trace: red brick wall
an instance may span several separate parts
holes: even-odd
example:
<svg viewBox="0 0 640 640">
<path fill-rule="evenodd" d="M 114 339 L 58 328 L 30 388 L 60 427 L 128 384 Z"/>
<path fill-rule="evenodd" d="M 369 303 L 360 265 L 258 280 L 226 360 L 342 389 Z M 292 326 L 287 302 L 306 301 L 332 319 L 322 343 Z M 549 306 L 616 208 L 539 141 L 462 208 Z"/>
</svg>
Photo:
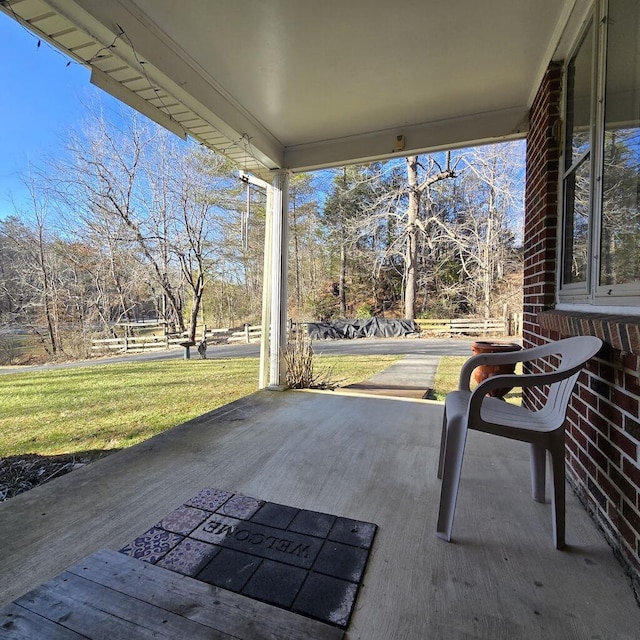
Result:
<svg viewBox="0 0 640 640">
<path fill-rule="evenodd" d="M 579 497 L 604 531 L 606 536 L 633 576 L 636 583 L 640 587 L 640 471 L 638 464 L 640 429 L 638 414 L 640 399 L 640 381 L 638 377 L 639 356 L 619 351 L 606 344 L 598 357 L 589 364 L 587 373 L 582 376 L 570 405 L 567 418 L 567 460 L 570 479 Z"/>
<path fill-rule="evenodd" d="M 558 125 L 560 116 L 561 66 L 553 64 L 547 72 L 530 113 L 530 127 L 527 142 L 527 169 L 525 202 L 523 339 L 525 348 L 575 334 L 598 334 L 605 342 L 604 348 L 581 375 L 568 411 L 567 428 L 567 464 L 568 478 L 576 493 L 601 529 L 640 591 L 640 421 L 638 417 L 640 408 L 640 349 L 634 346 L 640 329 L 628 319 L 601 315 L 551 311 L 555 304 L 558 261 L 558 224 L 559 146 Z M 542 398 L 538 395 L 525 395 L 525 403 L 531 407 L 539 406 Z M 568 522 L 568 538 L 570 544 L 571 528 Z"/>
<path fill-rule="evenodd" d="M 529 133 L 527 141 L 525 207 L 524 266 L 524 295 L 523 326 L 525 347 L 545 342 L 536 328 L 536 316 L 540 312 L 553 307 L 555 295 L 559 159 L 560 152 L 558 130 L 561 90 L 561 66 L 555 65 L 548 70 L 531 110 Z"/>
</svg>

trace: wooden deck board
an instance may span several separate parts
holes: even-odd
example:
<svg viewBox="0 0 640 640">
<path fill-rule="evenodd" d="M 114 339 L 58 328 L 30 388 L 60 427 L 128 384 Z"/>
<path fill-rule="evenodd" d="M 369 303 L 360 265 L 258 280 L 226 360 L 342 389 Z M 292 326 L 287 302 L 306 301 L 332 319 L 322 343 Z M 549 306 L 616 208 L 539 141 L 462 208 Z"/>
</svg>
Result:
<svg viewBox="0 0 640 640">
<path fill-rule="evenodd" d="M 0 610 L 0 637 L 15 640 L 33 640 L 43 638 L 50 640 L 82 640 L 86 637 L 19 606 L 11 602 Z"/>
<path fill-rule="evenodd" d="M 340 640 L 344 635 L 342 630 L 264 603 L 256 601 L 113 551 L 102 550 L 92 555 L 51 580 L 21 597 L 0 612 L 0 638 L 45 638 L 107 640 L 144 640 L 154 638 L 204 640 Z"/>
<path fill-rule="evenodd" d="M 64 574 L 62 576 L 36 588 L 15 602 L 32 612 L 48 619 L 64 628 L 77 632 L 83 637 L 93 640 L 129 640 L 133 638 L 141 640 L 150 640 L 158 637 L 158 633 L 138 621 L 125 619 L 95 606 L 94 602 L 85 602 L 85 593 L 72 589 L 62 590 Z M 131 617 L 135 618 L 132 607 Z M 109 606 L 107 597 L 105 607 Z M 160 635 L 162 639 L 170 636 Z"/>
<path fill-rule="evenodd" d="M 48 583 L 16 602 L 47 618 L 59 620 L 59 624 L 90 637 L 98 635 L 107 638 L 171 638 L 188 637 L 194 640 L 231 640 L 236 637 L 223 632 L 213 633 L 210 628 L 142 600 L 92 581 L 89 576 L 81 578 L 67 571 Z M 61 615 L 61 609 L 67 610 Z"/>
</svg>

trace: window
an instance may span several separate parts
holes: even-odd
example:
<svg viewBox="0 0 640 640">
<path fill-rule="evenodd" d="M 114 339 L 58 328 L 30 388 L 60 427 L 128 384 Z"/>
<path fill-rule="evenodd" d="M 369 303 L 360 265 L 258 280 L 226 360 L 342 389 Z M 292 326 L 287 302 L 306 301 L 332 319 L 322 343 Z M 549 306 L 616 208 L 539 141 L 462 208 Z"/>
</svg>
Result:
<svg viewBox="0 0 640 640">
<path fill-rule="evenodd" d="M 564 191 L 565 212 L 564 219 L 564 256 L 562 276 L 564 285 L 587 282 L 590 210 L 591 176 L 591 133 L 593 93 L 593 25 L 591 22 L 576 52 L 567 65 L 566 76 L 566 127 L 564 156 L 565 160 Z"/>
<path fill-rule="evenodd" d="M 640 304 L 640 4 L 635 0 L 607 0 L 598 5 L 596 15 L 592 17 L 566 66 L 565 75 L 565 137 L 563 171 L 563 207 L 562 266 L 560 280 L 560 300 L 582 300 L 597 304 Z"/>
</svg>

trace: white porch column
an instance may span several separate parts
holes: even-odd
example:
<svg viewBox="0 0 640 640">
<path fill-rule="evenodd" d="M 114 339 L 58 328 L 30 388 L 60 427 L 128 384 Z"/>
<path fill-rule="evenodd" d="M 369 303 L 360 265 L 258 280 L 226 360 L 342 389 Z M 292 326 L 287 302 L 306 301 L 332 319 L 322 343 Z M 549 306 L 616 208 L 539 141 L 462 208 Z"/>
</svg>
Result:
<svg viewBox="0 0 640 640">
<path fill-rule="evenodd" d="M 261 329 L 260 356 L 259 383 L 258 388 L 262 389 L 268 386 L 269 382 L 269 378 L 270 362 L 269 358 L 270 350 L 270 336 L 271 302 L 272 297 L 271 293 L 272 237 L 273 226 L 272 222 L 273 216 L 273 189 L 271 185 L 265 183 L 267 195 L 265 217 L 265 235 L 264 239 L 262 308 Z"/>
<path fill-rule="evenodd" d="M 262 389 L 268 386 L 270 373 L 270 340 L 269 340 L 271 320 L 272 286 L 272 272 L 273 250 L 272 244 L 274 212 L 273 197 L 274 190 L 272 185 L 244 171 L 239 171 L 240 180 L 248 185 L 254 185 L 266 191 L 265 234 L 263 256 L 263 283 L 261 329 L 259 380 L 258 388 Z"/>
<path fill-rule="evenodd" d="M 275 174 L 272 185 L 271 238 L 271 255 L 270 274 L 264 273 L 265 281 L 270 277 L 270 295 L 271 299 L 269 337 L 269 389 L 282 389 L 285 385 L 285 366 L 283 354 L 287 340 L 287 279 L 289 174 L 283 171 Z"/>
</svg>

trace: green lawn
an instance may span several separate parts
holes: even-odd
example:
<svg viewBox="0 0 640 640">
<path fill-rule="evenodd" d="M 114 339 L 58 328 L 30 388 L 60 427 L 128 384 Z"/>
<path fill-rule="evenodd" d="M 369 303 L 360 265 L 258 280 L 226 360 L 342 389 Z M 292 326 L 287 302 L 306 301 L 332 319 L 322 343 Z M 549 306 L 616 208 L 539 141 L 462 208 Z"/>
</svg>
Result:
<svg viewBox="0 0 640 640">
<path fill-rule="evenodd" d="M 240 359 L 176 360 L 81 367 L 33 373 L 4 374 L 0 376 L 0 457 L 33 453 L 44 455 L 118 449 L 133 445 L 176 425 L 254 392 L 257 388 L 259 361 L 255 358 Z M 318 368 L 332 370 L 332 379 L 344 385 L 365 380 L 399 360 L 397 356 L 318 357 Z"/>
<path fill-rule="evenodd" d="M 457 388 L 460 371 L 463 364 L 468 358 L 464 356 L 446 356 L 441 358 L 435 377 L 433 393 L 433 398 L 437 400 L 443 401 L 447 393 Z"/>
<path fill-rule="evenodd" d="M 443 401 L 447 393 L 453 390 L 457 389 L 460 372 L 463 364 L 469 358 L 466 356 L 444 356 L 440 362 L 436 374 L 434 384 L 434 399 Z M 521 388 L 509 393 L 504 397 L 506 401 L 516 404 L 520 404 L 521 400 Z M 523 365 L 519 364 L 516 367 L 516 373 L 521 373 Z M 471 389 L 475 388 L 475 383 L 472 378 Z"/>
</svg>

